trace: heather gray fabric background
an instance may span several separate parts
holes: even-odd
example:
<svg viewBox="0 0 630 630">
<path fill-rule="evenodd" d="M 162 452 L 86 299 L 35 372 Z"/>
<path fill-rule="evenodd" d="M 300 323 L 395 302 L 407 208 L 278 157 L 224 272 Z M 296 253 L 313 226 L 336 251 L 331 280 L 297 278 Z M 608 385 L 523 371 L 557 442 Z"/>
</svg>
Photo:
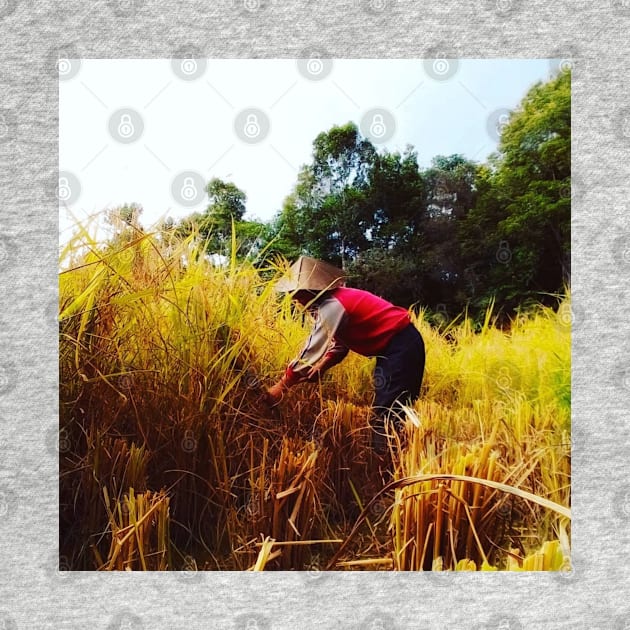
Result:
<svg viewBox="0 0 630 630">
<path fill-rule="evenodd" d="M 3 302 L 0 317 L 0 629 L 35 628 L 336 628 L 624 628 L 630 625 L 628 604 L 630 489 L 627 477 L 630 377 L 627 273 L 630 269 L 630 229 L 627 224 L 630 134 L 628 31 L 630 27 L 630 1 L 560 2 L 497 0 L 468 2 L 379 0 L 323 2 L 263 0 L 176 3 L 171 0 L 68 2 L 0 0 L 0 178 L 3 193 L 0 214 L 0 286 Z M 58 571 L 57 466 L 57 343 L 56 328 L 58 83 L 56 58 L 168 58 L 191 44 L 205 57 L 298 57 L 314 47 L 330 57 L 431 57 L 438 50 L 448 57 L 568 58 L 573 67 L 573 159 L 574 435 L 573 572 L 566 574 L 427 574 L 373 573 L 267 574 L 223 573 L 189 574 L 70 573 Z"/>
</svg>

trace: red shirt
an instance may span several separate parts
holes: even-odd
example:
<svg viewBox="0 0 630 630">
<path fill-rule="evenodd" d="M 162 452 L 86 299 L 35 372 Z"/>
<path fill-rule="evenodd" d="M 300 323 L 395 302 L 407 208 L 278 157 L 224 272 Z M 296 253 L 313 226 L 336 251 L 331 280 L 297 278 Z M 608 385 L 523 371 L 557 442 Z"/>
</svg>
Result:
<svg viewBox="0 0 630 630">
<path fill-rule="evenodd" d="M 299 357 L 290 363 L 286 371 L 286 378 L 289 384 L 305 380 L 310 369 L 325 357 L 325 369 L 341 361 L 350 350 L 366 356 L 375 356 L 382 352 L 395 334 L 411 323 L 408 311 L 389 302 L 367 291 L 344 287 L 340 287 L 333 290 L 315 306 L 315 325 L 307 342 Z"/>
</svg>

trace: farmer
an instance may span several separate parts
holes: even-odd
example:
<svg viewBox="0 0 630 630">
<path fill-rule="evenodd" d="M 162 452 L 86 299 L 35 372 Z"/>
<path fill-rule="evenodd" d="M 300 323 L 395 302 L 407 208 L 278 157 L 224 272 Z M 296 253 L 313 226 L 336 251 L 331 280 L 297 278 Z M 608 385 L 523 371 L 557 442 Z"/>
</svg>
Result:
<svg viewBox="0 0 630 630">
<path fill-rule="evenodd" d="M 377 356 L 374 374 L 375 397 L 372 423 L 372 447 L 381 456 L 388 450 L 385 423 L 391 420 L 400 428 L 395 412 L 399 403 L 405 404 L 415 401 L 419 395 L 424 371 L 425 353 L 423 339 L 411 321 L 408 311 L 389 302 L 367 291 L 345 287 L 343 271 L 319 260 L 302 256 L 290 268 L 288 274 L 279 281 L 274 289 L 279 292 L 287 292 L 315 317 L 314 327 L 300 355 L 289 364 L 280 380 L 267 390 L 268 402 L 273 405 L 279 404 L 285 390 L 300 382 L 316 382 L 325 371 L 342 361 L 350 350 L 366 356 Z"/>
</svg>

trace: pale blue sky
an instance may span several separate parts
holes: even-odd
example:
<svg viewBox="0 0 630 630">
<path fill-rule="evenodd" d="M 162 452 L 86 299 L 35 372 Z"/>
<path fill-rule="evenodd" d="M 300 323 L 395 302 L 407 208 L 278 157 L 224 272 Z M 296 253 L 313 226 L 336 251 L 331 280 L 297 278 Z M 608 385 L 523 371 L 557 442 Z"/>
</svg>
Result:
<svg viewBox="0 0 630 630">
<path fill-rule="evenodd" d="M 488 120 L 496 110 L 514 108 L 534 82 L 550 78 L 552 71 L 550 60 L 459 60 L 456 73 L 447 80 L 435 80 L 423 60 L 334 60 L 329 74 L 317 82 L 302 76 L 295 60 L 197 60 L 197 79 L 184 80 L 174 72 L 171 60 L 84 60 L 73 78 L 60 81 L 60 128 L 59 169 L 76 177 L 81 186 L 79 197 L 59 206 L 62 241 L 72 221 L 66 207 L 78 218 L 127 202 L 138 202 L 145 210 L 140 222 L 149 227 L 161 216 L 180 218 L 207 206 L 206 196 L 185 207 L 171 193 L 179 185 L 176 177 L 184 171 L 197 172 L 205 182 L 216 176 L 233 182 L 247 193 L 247 216 L 270 220 L 294 185 L 299 166 L 310 161 L 313 140 L 318 133 L 351 120 L 359 124 L 364 114 L 375 107 L 390 111 L 397 127 L 393 137 L 376 147 L 402 151 L 408 143 L 416 147 L 420 166 L 428 166 L 433 156 L 460 153 L 471 160 L 484 161 L 497 145 L 497 137 L 488 132 Z M 267 137 L 251 145 L 237 137 L 234 122 L 240 111 L 251 106 L 265 111 L 271 123 Z M 143 135 L 130 144 L 115 141 L 109 130 L 111 114 L 121 108 L 132 108 L 142 117 Z"/>
</svg>

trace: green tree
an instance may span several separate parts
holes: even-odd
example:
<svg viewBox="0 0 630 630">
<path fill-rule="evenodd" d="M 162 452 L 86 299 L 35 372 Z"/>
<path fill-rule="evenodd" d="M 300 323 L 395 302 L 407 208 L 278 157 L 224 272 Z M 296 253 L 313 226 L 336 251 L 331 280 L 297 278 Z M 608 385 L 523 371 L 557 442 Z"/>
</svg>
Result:
<svg viewBox="0 0 630 630">
<path fill-rule="evenodd" d="M 336 126 L 317 136 L 313 144 L 313 159 L 311 164 L 302 166 L 294 191 L 287 199 L 280 214 L 275 221 L 276 234 L 281 234 L 287 247 L 344 266 L 369 244 L 368 239 L 371 217 L 369 202 L 368 177 L 376 152 L 372 144 L 362 136 L 354 122 L 341 126 Z"/>
<path fill-rule="evenodd" d="M 549 294 L 560 292 L 570 277 L 570 222 L 571 80 L 570 73 L 562 72 L 546 83 L 538 83 L 530 89 L 520 105 L 511 115 L 503 131 L 497 155 L 493 156 L 479 180 L 478 202 L 462 226 L 461 236 L 462 248 L 469 267 L 481 281 L 476 296 L 478 306 L 482 307 L 493 297 L 509 310 L 530 299 L 550 303 Z"/>
</svg>

